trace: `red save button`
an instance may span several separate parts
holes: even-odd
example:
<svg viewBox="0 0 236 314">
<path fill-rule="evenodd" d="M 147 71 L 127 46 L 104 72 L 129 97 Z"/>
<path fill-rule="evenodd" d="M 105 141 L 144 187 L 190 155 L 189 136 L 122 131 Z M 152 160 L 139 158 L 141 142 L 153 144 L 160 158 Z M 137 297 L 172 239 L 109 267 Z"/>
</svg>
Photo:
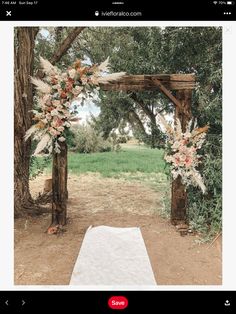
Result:
<svg viewBox="0 0 236 314">
<path fill-rule="evenodd" d="M 108 303 L 109 307 L 113 309 L 120 310 L 125 309 L 128 305 L 128 301 L 126 297 L 122 296 L 112 296 L 108 301 Z"/>
</svg>

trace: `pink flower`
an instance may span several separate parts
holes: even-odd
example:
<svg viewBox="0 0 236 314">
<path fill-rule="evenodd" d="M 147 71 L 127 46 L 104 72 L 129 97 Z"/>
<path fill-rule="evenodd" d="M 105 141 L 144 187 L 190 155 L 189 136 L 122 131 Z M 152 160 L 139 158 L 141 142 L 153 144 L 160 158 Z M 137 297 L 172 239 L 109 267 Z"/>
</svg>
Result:
<svg viewBox="0 0 236 314">
<path fill-rule="evenodd" d="M 179 157 L 175 157 L 174 162 L 177 166 L 178 165 L 180 164 L 180 158 Z"/>
<path fill-rule="evenodd" d="M 193 159 L 191 159 L 191 158 L 187 156 L 185 160 L 185 166 L 188 167 L 192 165 L 193 161 Z"/>
<path fill-rule="evenodd" d="M 47 113 L 46 116 L 46 118 L 47 120 L 51 120 L 52 118 L 51 114 Z"/>
<path fill-rule="evenodd" d="M 54 116 L 53 120 L 52 125 L 54 128 L 57 128 L 63 125 L 63 121 L 58 117 Z"/>
<path fill-rule="evenodd" d="M 59 132 L 52 127 L 50 127 L 49 130 L 48 130 L 51 135 L 54 136 L 60 135 L 60 132 Z"/>
</svg>

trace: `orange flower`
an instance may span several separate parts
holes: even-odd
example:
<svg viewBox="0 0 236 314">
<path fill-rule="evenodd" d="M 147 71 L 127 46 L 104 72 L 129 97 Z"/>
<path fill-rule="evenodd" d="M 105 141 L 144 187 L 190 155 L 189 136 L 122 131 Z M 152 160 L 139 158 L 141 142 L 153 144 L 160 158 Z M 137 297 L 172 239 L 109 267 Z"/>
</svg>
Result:
<svg viewBox="0 0 236 314">
<path fill-rule="evenodd" d="M 65 91 L 62 91 L 60 95 L 61 98 L 67 98 L 67 95 Z"/>
<path fill-rule="evenodd" d="M 39 121 L 36 125 L 37 128 L 42 129 L 44 128 L 45 124 L 41 121 Z"/>
<path fill-rule="evenodd" d="M 74 62 L 73 66 L 76 70 L 81 67 L 81 60 L 77 59 L 75 63 Z"/>
<path fill-rule="evenodd" d="M 63 125 L 63 122 L 60 118 L 56 117 L 54 119 L 55 123 L 54 121 L 55 125 L 53 126 L 58 127 Z"/>
<path fill-rule="evenodd" d="M 69 82 L 66 84 L 66 91 L 69 92 L 73 89 L 73 84 Z"/>
<path fill-rule="evenodd" d="M 84 76 L 89 70 L 89 67 L 81 67 L 83 68 L 78 68 L 77 71 L 79 73 L 80 77 Z"/>
<path fill-rule="evenodd" d="M 54 85 L 55 85 L 59 82 L 58 81 L 56 78 L 52 78 L 51 80 L 51 84 Z"/>
<path fill-rule="evenodd" d="M 74 79 L 73 79 L 69 77 L 68 80 L 68 81 L 70 84 L 74 84 Z"/>
</svg>

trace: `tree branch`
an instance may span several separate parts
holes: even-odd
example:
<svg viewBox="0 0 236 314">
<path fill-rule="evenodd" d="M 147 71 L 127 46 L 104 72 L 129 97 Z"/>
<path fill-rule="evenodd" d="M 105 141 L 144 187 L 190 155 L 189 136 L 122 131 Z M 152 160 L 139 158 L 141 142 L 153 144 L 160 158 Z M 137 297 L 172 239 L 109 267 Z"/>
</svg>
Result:
<svg viewBox="0 0 236 314">
<path fill-rule="evenodd" d="M 144 127 L 142 122 L 138 115 L 134 110 L 130 110 L 128 113 L 127 119 L 130 124 L 137 129 L 139 129 L 142 133 L 146 135 L 146 132 L 145 127 Z"/>
<path fill-rule="evenodd" d="M 138 98 L 136 93 L 132 93 L 130 96 L 138 105 L 150 119 L 153 124 L 156 120 L 155 117 L 156 115 L 144 104 L 143 100 L 139 99 Z"/>
<path fill-rule="evenodd" d="M 85 27 L 74 27 L 68 35 L 63 41 L 60 45 L 59 47 L 54 53 L 52 57 L 50 62 L 54 65 L 58 62 L 59 62 L 62 57 L 68 50 L 71 46 L 74 41 L 78 35 L 82 32 Z"/>
<path fill-rule="evenodd" d="M 57 46 L 55 51 L 50 61 L 50 63 L 54 65 L 58 62 L 59 62 L 63 55 L 67 52 L 78 35 L 82 32 L 85 27 L 74 27 L 65 39 Z M 43 73 L 42 69 L 38 69 L 36 75 L 37 77 L 41 79 L 44 77 L 44 71 Z M 62 32 L 61 27 L 59 31 L 60 33 Z"/>
</svg>

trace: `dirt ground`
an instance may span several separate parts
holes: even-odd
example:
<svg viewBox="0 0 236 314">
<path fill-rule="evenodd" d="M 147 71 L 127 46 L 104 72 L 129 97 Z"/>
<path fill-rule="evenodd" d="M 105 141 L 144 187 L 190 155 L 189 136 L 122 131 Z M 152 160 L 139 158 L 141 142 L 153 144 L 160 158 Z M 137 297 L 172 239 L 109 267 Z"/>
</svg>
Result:
<svg viewBox="0 0 236 314">
<path fill-rule="evenodd" d="M 211 243 L 199 244 L 199 235 L 189 235 L 182 237 L 169 222 L 158 215 L 157 210 L 162 205 L 160 193 L 155 191 L 141 183 L 126 181 L 121 179 L 103 178 L 95 174 L 86 174 L 79 177 L 70 174 L 68 184 L 69 195 L 68 210 L 69 221 L 65 232 L 59 235 L 47 235 L 45 231 L 50 223 L 50 214 L 34 218 L 20 219 L 15 220 L 15 285 L 69 285 L 70 278 L 86 229 L 90 226 L 104 225 L 118 227 L 140 227 L 147 249 L 155 276 L 158 285 L 222 285 L 221 237 Z M 46 176 L 41 176 L 31 182 L 31 190 L 34 195 L 42 191 Z"/>
</svg>

